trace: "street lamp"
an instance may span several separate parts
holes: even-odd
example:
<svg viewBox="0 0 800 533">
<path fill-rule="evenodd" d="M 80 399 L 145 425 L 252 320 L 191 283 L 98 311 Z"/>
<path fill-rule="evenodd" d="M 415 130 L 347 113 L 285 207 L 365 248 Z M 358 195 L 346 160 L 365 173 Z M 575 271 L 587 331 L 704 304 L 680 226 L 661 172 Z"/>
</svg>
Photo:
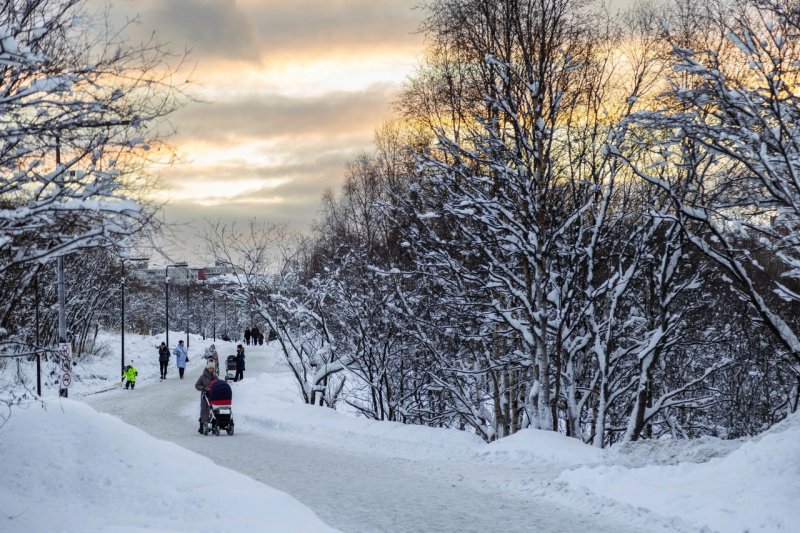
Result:
<svg viewBox="0 0 800 533">
<path fill-rule="evenodd" d="M 186 344 L 187 351 L 189 347 L 189 332 L 190 310 L 189 292 L 190 278 L 190 269 L 187 269 L 186 282 Z"/>
<path fill-rule="evenodd" d="M 39 273 L 37 269 L 34 280 L 35 286 L 35 338 L 36 356 L 37 378 L 37 395 L 41 398 L 41 364 L 40 341 L 40 322 L 39 299 Z"/>
<path fill-rule="evenodd" d="M 124 373 L 125 363 L 125 286 L 126 282 L 125 261 L 143 262 L 149 260 L 149 258 L 136 258 L 122 257 L 120 258 L 122 269 L 121 296 L 121 373 Z"/>
<path fill-rule="evenodd" d="M 213 339 L 216 344 L 216 324 L 217 320 L 216 311 L 216 290 L 212 288 L 212 297 L 213 319 L 213 324 L 212 328 L 213 334 Z"/>
<path fill-rule="evenodd" d="M 169 348 L 169 276 L 168 269 L 174 267 L 184 267 L 188 266 L 186 262 L 177 263 L 166 266 L 165 271 L 165 293 L 166 301 L 165 312 L 166 340 L 166 344 Z"/>
</svg>

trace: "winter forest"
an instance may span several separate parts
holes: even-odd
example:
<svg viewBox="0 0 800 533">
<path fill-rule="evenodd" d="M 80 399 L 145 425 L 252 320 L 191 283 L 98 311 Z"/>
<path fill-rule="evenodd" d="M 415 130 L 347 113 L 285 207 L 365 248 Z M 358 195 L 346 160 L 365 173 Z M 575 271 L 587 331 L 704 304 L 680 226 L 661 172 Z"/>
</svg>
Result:
<svg viewBox="0 0 800 533">
<path fill-rule="evenodd" d="M 800 11 L 791 1 L 679 2 L 637 7 L 615 15 L 597 4 L 567 0 L 534 1 L 431 1 L 424 29 L 428 53 L 395 106 L 397 119 L 377 130 L 374 151 L 351 160 L 342 190 L 328 192 L 315 230 L 279 275 L 267 275 L 262 257 L 272 241 L 255 230 L 247 240 L 216 239 L 226 257 L 239 257 L 249 276 L 243 288 L 275 330 L 307 402 L 332 407 L 344 403 L 371 419 L 463 429 L 491 442 L 530 427 L 558 431 L 597 447 L 644 439 L 755 435 L 798 409 L 800 346 L 798 342 L 800 171 L 798 75 Z"/>
<path fill-rule="evenodd" d="M 644 439 L 715 437 L 729 439 L 758 434 L 797 410 L 800 397 L 800 39 L 800 3 L 783 0 L 713 0 L 646 3 L 621 11 L 583 0 L 432 0 L 424 4 L 426 52 L 392 109 L 394 118 L 377 129 L 373 151 L 355 156 L 346 168 L 343 186 L 325 193 L 312 234 L 297 236 L 279 222 L 256 220 L 239 225 L 210 221 L 203 232 L 209 258 L 235 266 L 235 281 L 194 287 L 194 309 L 176 305 L 174 320 L 194 333 L 208 332 L 209 306 L 226 307 L 225 326 L 240 332 L 253 317 L 272 328 L 305 404 L 354 410 L 367 419 L 463 430 L 491 443 L 527 428 L 554 430 L 597 448 Z M 71 341 L 75 361 L 93 353 L 97 331 L 120 329 L 119 298 L 126 297 L 128 332 L 156 334 L 164 331 L 163 287 L 128 275 L 133 265 L 125 260 L 152 246 L 162 228 L 159 205 L 145 198 L 155 185 L 152 168 L 171 163 L 169 116 L 189 97 L 182 72 L 185 56 L 173 54 L 157 41 L 134 43 L 101 18 L 89 19 L 78 0 L 9 0 L 0 6 L 0 378 L 4 422 L 19 403 L 35 395 L 35 384 L 24 380 L 20 368 L 59 359 L 58 341 Z M 59 295 L 57 277 L 60 264 L 69 283 Z M 59 325 L 59 298 L 67 311 Z"/>
</svg>

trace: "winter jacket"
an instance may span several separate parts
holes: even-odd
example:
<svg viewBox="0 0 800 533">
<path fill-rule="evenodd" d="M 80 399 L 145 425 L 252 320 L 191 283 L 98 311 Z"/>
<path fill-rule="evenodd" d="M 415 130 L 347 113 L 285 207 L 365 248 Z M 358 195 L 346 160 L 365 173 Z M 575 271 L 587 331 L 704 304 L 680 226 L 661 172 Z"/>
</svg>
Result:
<svg viewBox="0 0 800 533">
<path fill-rule="evenodd" d="M 245 356 L 244 351 L 239 351 L 236 355 L 236 372 L 240 371 L 244 372 L 245 370 Z"/>
<path fill-rule="evenodd" d="M 170 357 L 170 353 L 169 349 L 166 345 L 164 346 L 159 348 L 159 361 L 163 363 L 168 362 Z"/>
<path fill-rule="evenodd" d="M 173 353 L 176 357 L 177 366 L 180 368 L 185 368 L 186 364 L 188 360 L 188 353 L 185 347 L 179 344 L 173 351 Z"/>
<path fill-rule="evenodd" d="M 136 377 L 138 373 L 136 368 L 132 366 L 126 366 L 123 374 L 123 378 L 127 380 L 128 382 L 135 383 Z"/>
<path fill-rule="evenodd" d="M 201 392 L 207 389 L 213 380 L 214 381 L 216 379 L 213 373 L 207 368 L 205 368 L 202 374 L 198 379 L 195 385 L 196 390 L 201 391 Z"/>
</svg>

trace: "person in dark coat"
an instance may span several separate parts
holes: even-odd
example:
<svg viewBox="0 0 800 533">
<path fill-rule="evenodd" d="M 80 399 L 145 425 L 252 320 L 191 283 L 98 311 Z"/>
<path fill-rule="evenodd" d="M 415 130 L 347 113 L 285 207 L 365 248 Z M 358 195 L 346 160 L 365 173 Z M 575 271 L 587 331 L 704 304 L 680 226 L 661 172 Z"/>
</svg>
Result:
<svg viewBox="0 0 800 533">
<path fill-rule="evenodd" d="M 252 343 L 254 346 L 258 344 L 258 340 L 260 333 L 260 329 L 256 326 L 254 326 L 251 330 L 251 337 Z"/>
<path fill-rule="evenodd" d="M 166 379 L 166 377 L 170 355 L 170 350 L 163 341 L 159 348 L 159 356 L 160 374 L 161 380 Z"/>
<path fill-rule="evenodd" d="M 209 359 L 202 374 L 198 379 L 195 385 L 196 390 L 201 391 L 200 406 L 200 416 L 199 420 L 200 424 L 198 432 L 202 434 L 203 432 L 203 424 L 209 420 L 209 408 L 208 403 L 203 396 L 211 384 L 216 378 L 216 367 L 213 359 Z"/>
<path fill-rule="evenodd" d="M 261 332 L 259 332 L 258 340 L 258 344 L 261 345 L 263 345 L 264 341 L 264 334 Z"/>
<path fill-rule="evenodd" d="M 249 327 L 245 329 L 244 333 L 245 343 L 248 345 L 250 345 L 251 333 L 251 331 Z"/>
<path fill-rule="evenodd" d="M 244 348 L 240 343 L 237 347 L 236 362 L 236 373 L 234 377 L 234 381 L 238 381 L 243 379 L 243 373 L 245 370 L 245 355 Z"/>
</svg>

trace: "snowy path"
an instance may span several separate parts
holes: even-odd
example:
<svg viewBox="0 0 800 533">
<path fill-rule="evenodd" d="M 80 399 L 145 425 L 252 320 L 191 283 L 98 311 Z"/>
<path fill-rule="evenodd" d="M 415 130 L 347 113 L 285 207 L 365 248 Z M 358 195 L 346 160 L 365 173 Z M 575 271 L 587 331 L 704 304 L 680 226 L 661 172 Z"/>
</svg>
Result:
<svg viewBox="0 0 800 533">
<path fill-rule="evenodd" d="M 87 397 L 85 401 L 98 410 L 112 414 L 160 439 L 166 440 L 207 456 L 220 465 L 242 473 L 291 495 L 315 511 L 325 522 L 346 532 L 375 531 L 526 531 L 549 532 L 584 531 L 600 532 L 655 531 L 676 531 L 669 526 L 653 523 L 652 518 L 616 509 L 604 510 L 595 504 L 577 510 L 560 507 L 535 496 L 526 497 L 517 490 L 503 490 L 503 486 L 520 487 L 527 483 L 536 488 L 541 480 L 551 480 L 558 473 L 548 471 L 536 472 L 507 465 L 431 461 L 390 458 L 314 442 L 306 435 L 301 437 L 275 427 L 253 427 L 246 418 L 236 416 L 236 403 L 234 399 L 234 415 L 237 423 L 235 436 L 203 437 L 196 432 L 196 418 L 187 417 L 187 404 L 196 410 L 199 394 L 192 388 L 200 371 L 188 368 L 185 380 L 178 380 L 172 367 L 169 380 L 150 384 L 140 383 L 134 392 L 119 390 Z M 276 357 L 260 347 L 248 349 L 248 377 L 264 372 L 278 373 L 285 371 Z"/>
</svg>

